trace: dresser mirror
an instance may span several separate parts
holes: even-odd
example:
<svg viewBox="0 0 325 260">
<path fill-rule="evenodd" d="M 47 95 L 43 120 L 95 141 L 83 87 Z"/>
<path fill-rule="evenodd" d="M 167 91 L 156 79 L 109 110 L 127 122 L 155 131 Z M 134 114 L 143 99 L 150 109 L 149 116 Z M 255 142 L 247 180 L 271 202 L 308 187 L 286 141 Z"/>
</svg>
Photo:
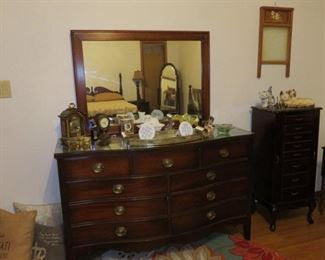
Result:
<svg viewBox="0 0 325 260">
<path fill-rule="evenodd" d="M 173 64 L 177 77 L 178 98 L 170 111 L 174 113 L 187 113 L 188 104 L 191 99 L 189 86 L 197 89 L 201 92 L 200 101 L 201 106 L 199 116 L 206 120 L 210 113 L 209 50 L 209 32 L 195 31 L 130 31 L 90 30 L 71 30 L 71 37 L 77 107 L 80 111 L 91 117 L 98 113 L 108 113 L 101 105 L 109 103 L 110 114 L 119 113 L 121 109 L 125 112 L 137 112 L 137 90 L 140 89 L 141 102 L 145 105 L 148 111 L 161 108 L 161 73 L 165 64 Z"/>
</svg>

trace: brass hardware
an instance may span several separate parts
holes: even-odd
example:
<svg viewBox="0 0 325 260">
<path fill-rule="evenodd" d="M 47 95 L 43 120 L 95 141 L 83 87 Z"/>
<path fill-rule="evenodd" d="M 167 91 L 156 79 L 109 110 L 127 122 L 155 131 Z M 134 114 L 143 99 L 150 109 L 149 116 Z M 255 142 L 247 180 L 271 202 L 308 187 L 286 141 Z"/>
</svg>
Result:
<svg viewBox="0 0 325 260">
<path fill-rule="evenodd" d="M 292 183 L 293 181 L 294 183 L 299 181 L 301 179 L 299 178 L 296 178 L 292 179 Z"/>
<path fill-rule="evenodd" d="M 104 169 L 104 167 L 103 163 L 95 163 L 92 168 L 93 172 L 97 174 L 102 173 Z"/>
<path fill-rule="evenodd" d="M 124 214 L 126 212 L 126 208 L 125 207 L 121 205 L 122 206 L 116 206 L 114 209 L 114 211 L 115 215 L 119 216 Z"/>
<path fill-rule="evenodd" d="M 115 235 L 118 237 L 122 237 L 126 236 L 127 232 L 127 231 L 126 227 L 122 226 L 119 226 L 115 228 Z"/>
<path fill-rule="evenodd" d="M 294 144 L 293 147 L 295 148 L 299 148 L 303 145 L 299 144 Z"/>
<path fill-rule="evenodd" d="M 206 195 L 207 200 L 212 201 L 216 198 L 216 193 L 213 191 L 209 191 Z"/>
<path fill-rule="evenodd" d="M 230 155 L 230 151 L 228 149 L 224 148 L 223 148 L 219 150 L 219 154 L 222 158 L 226 158 Z"/>
<path fill-rule="evenodd" d="M 212 220 L 216 218 L 216 212 L 213 210 L 209 211 L 206 213 L 206 215 L 207 219 Z"/>
<path fill-rule="evenodd" d="M 174 161 L 172 159 L 166 158 L 162 160 L 162 166 L 165 168 L 170 168 L 174 165 Z"/>
<path fill-rule="evenodd" d="M 300 139 L 302 139 L 304 137 L 300 135 L 298 136 L 294 136 L 293 138 L 297 140 Z"/>
<path fill-rule="evenodd" d="M 299 192 L 291 192 L 291 194 L 290 192 L 291 196 L 295 196 L 299 194 Z"/>
<path fill-rule="evenodd" d="M 294 165 L 290 166 L 293 168 L 298 168 L 302 166 L 301 164 L 296 164 Z"/>
<path fill-rule="evenodd" d="M 216 179 L 216 173 L 212 171 L 209 171 L 206 175 L 207 180 L 212 181 Z"/>
<path fill-rule="evenodd" d="M 298 131 L 303 129 L 303 127 L 295 127 L 295 130 Z"/>
<path fill-rule="evenodd" d="M 112 189 L 113 193 L 115 194 L 119 194 L 123 193 L 123 192 L 125 188 L 122 184 L 115 184 Z"/>
</svg>

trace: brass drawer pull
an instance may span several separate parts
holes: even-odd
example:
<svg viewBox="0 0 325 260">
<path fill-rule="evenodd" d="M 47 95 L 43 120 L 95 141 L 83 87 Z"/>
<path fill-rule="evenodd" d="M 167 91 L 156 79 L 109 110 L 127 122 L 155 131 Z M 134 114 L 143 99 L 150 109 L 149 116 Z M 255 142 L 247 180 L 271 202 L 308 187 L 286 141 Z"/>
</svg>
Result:
<svg viewBox="0 0 325 260">
<path fill-rule="evenodd" d="M 170 168 L 174 165 L 174 161 L 173 160 L 169 158 L 166 158 L 162 160 L 162 166 L 165 168 Z"/>
<path fill-rule="evenodd" d="M 298 192 L 291 192 L 290 195 L 292 196 L 296 196 L 300 193 Z"/>
<path fill-rule="evenodd" d="M 293 157 L 297 157 L 301 156 L 301 153 L 295 153 L 294 152 Z"/>
<path fill-rule="evenodd" d="M 295 118 L 296 123 L 297 122 L 300 122 L 304 120 L 304 118 L 302 117 L 298 118 Z"/>
<path fill-rule="evenodd" d="M 300 144 L 296 144 L 292 146 L 295 148 L 299 148 L 303 146 Z"/>
<path fill-rule="evenodd" d="M 302 139 L 304 137 L 300 135 L 298 136 L 294 136 L 293 138 L 297 140 L 300 139 Z"/>
<path fill-rule="evenodd" d="M 209 191 L 206 195 L 207 200 L 211 201 L 215 200 L 216 197 L 216 193 L 213 191 Z"/>
<path fill-rule="evenodd" d="M 212 171 L 209 171 L 206 175 L 206 177 L 208 181 L 212 181 L 216 179 L 216 173 Z"/>
<path fill-rule="evenodd" d="M 92 168 L 93 172 L 93 173 L 98 174 L 103 172 L 104 168 L 104 167 L 103 163 L 95 163 Z"/>
<path fill-rule="evenodd" d="M 299 181 L 301 179 L 299 178 L 295 178 L 291 180 L 293 181 L 291 182 L 295 183 Z"/>
<path fill-rule="evenodd" d="M 213 210 L 209 211 L 206 213 L 206 216 L 208 220 L 212 220 L 216 218 L 216 212 Z"/>
<path fill-rule="evenodd" d="M 125 188 L 122 184 L 115 184 L 112 189 L 113 193 L 116 194 L 120 194 L 124 192 Z"/>
<path fill-rule="evenodd" d="M 230 151 L 228 149 L 224 148 L 219 150 L 219 154 L 222 158 L 226 158 L 229 157 L 230 153 Z"/>
<path fill-rule="evenodd" d="M 295 130 L 298 131 L 303 129 L 303 127 L 295 127 Z"/>
<path fill-rule="evenodd" d="M 124 214 L 126 212 L 126 208 L 124 206 L 120 205 L 121 206 L 116 206 L 114 209 L 114 211 L 115 215 L 119 216 Z"/>
<path fill-rule="evenodd" d="M 126 227 L 122 226 L 119 226 L 115 228 L 115 235 L 118 237 L 125 237 L 127 233 L 127 231 Z"/>
<path fill-rule="evenodd" d="M 291 167 L 296 169 L 301 167 L 303 165 L 299 164 L 294 164 L 296 165 L 292 165 Z"/>
</svg>

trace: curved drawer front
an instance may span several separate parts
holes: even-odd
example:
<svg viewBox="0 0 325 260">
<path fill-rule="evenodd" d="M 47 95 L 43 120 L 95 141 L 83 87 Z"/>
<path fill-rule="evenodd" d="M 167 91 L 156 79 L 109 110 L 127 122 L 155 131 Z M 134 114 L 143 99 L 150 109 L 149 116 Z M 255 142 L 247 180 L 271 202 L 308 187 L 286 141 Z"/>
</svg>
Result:
<svg viewBox="0 0 325 260">
<path fill-rule="evenodd" d="M 167 202 L 166 198 L 155 198 L 157 199 L 132 200 L 118 201 L 103 203 L 96 203 L 80 205 L 76 205 L 70 206 L 70 223 L 76 223 L 87 222 L 104 220 L 117 221 L 123 221 L 128 220 L 132 218 L 136 219 L 148 217 L 166 216 L 168 213 L 167 206 Z"/>
<path fill-rule="evenodd" d="M 243 216 L 248 214 L 249 204 L 249 200 L 234 200 L 223 204 L 189 213 L 172 218 L 172 226 L 174 233 L 180 233 L 195 229 L 195 228 L 199 228 L 216 223 L 220 221 L 227 221 L 231 218 L 232 219 L 239 218 Z"/>
<path fill-rule="evenodd" d="M 231 164 L 227 164 L 220 166 L 194 171 L 185 172 L 171 175 L 170 179 L 170 183 L 171 191 L 177 191 L 181 190 L 197 188 L 203 186 L 215 183 L 219 181 L 230 180 L 242 177 L 248 176 L 249 171 L 248 160 L 243 162 L 235 163 Z"/>
<path fill-rule="evenodd" d="M 172 193 L 171 198 L 171 213 L 180 213 L 184 211 L 193 209 L 212 204 L 221 202 L 225 200 L 242 196 L 247 196 L 248 179 L 244 179 L 239 181 L 233 182 L 222 183 L 221 185 L 216 185 L 196 190 L 179 193 Z"/>
<path fill-rule="evenodd" d="M 293 175 L 289 175 L 283 176 L 282 181 L 282 187 L 284 188 L 297 186 L 308 185 L 306 186 L 310 185 L 310 176 L 307 174 L 297 174 Z"/>
<path fill-rule="evenodd" d="M 199 158 L 197 148 L 192 148 L 186 149 L 185 147 L 181 150 L 169 150 L 171 151 L 164 150 L 160 151 L 140 152 L 135 152 L 133 155 L 133 170 L 135 174 L 151 175 L 164 172 L 171 172 L 179 170 L 191 169 L 197 167 L 199 163 Z"/>
<path fill-rule="evenodd" d="M 96 181 L 91 181 L 70 183 L 66 185 L 66 193 L 68 196 L 68 201 L 72 202 L 74 201 L 85 200 L 102 199 L 109 198 L 118 199 L 134 197 L 140 197 L 152 195 L 159 195 L 164 196 L 167 192 L 167 177 L 154 177 L 152 178 L 122 179 L 120 180 Z"/>
<path fill-rule="evenodd" d="M 288 115 L 284 115 L 284 123 L 289 124 L 294 124 L 313 123 L 315 117 L 315 113 L 313 112 L 307 112 L 305 113 L 294 114 Z"/>
<path fill-rule="evenodd" d="M 249 150 L 249 144 L 246 142 L 238 142 L 234 143 L 230 143 L 218 144 L 202 146 L 202 163 L 204 167 L 207 164 L 216 163 L 229 160 L 241 158 L 247 158 Z"/>
<path fill-rule="evenodd" d="M 64 159 L 60 165 L 62 173 L 60 177 L 63 177 L 65 181 L 81 179 L 92 179 L 100 177 L 108 177 L 127 176 L 129 173 L 129 158 L 125 155 L 123 156 L 92 156 L 73 159 L 69 158 Z"/>
<path fill-rule="evenodd" d="M 287 174 L 299 172 L 303 172 L 306 171 L 310 172 L 311 168 L 311 160 L 292 160 L 294 161 L 290 161 L 284 162 L 283 167 L 283 171 L 284 175 Z"/>
<path fill-rule="evenodd" d="M 161 220 L 148 221 L 136 222 L 106 223 L 94 225 L 82 226 L 78 227 L 74 226 L 71 231 L 72 241 L 74 245 L 89 243 L 93 244 L 97 242 L 105 242 L 118 241 L 132 239 L 138 239 L 143 238 L 150 239 L 150 237 L 161 236 L 169 234 L 169 228 L 167 219 L 159 219 Z"/>
</svg>

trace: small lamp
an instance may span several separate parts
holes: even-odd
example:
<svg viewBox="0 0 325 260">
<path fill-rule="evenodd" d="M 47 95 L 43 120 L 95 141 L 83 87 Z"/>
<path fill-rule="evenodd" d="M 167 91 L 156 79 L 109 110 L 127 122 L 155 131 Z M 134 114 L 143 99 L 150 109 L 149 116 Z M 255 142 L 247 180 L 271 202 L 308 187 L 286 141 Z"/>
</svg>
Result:
<svg viewBox="0 0 325 260">
<path fill-rule="evenodd" d="M 142 72 L 143 71 L 137 70 L 134 72 L 133 79 L 134 83 L 135 82 L 137 90 L 137 102 L 140 102 L 141 100 L 140 90 L 139 89 L 140 85 L 144 78 Z"/>
</svg>

